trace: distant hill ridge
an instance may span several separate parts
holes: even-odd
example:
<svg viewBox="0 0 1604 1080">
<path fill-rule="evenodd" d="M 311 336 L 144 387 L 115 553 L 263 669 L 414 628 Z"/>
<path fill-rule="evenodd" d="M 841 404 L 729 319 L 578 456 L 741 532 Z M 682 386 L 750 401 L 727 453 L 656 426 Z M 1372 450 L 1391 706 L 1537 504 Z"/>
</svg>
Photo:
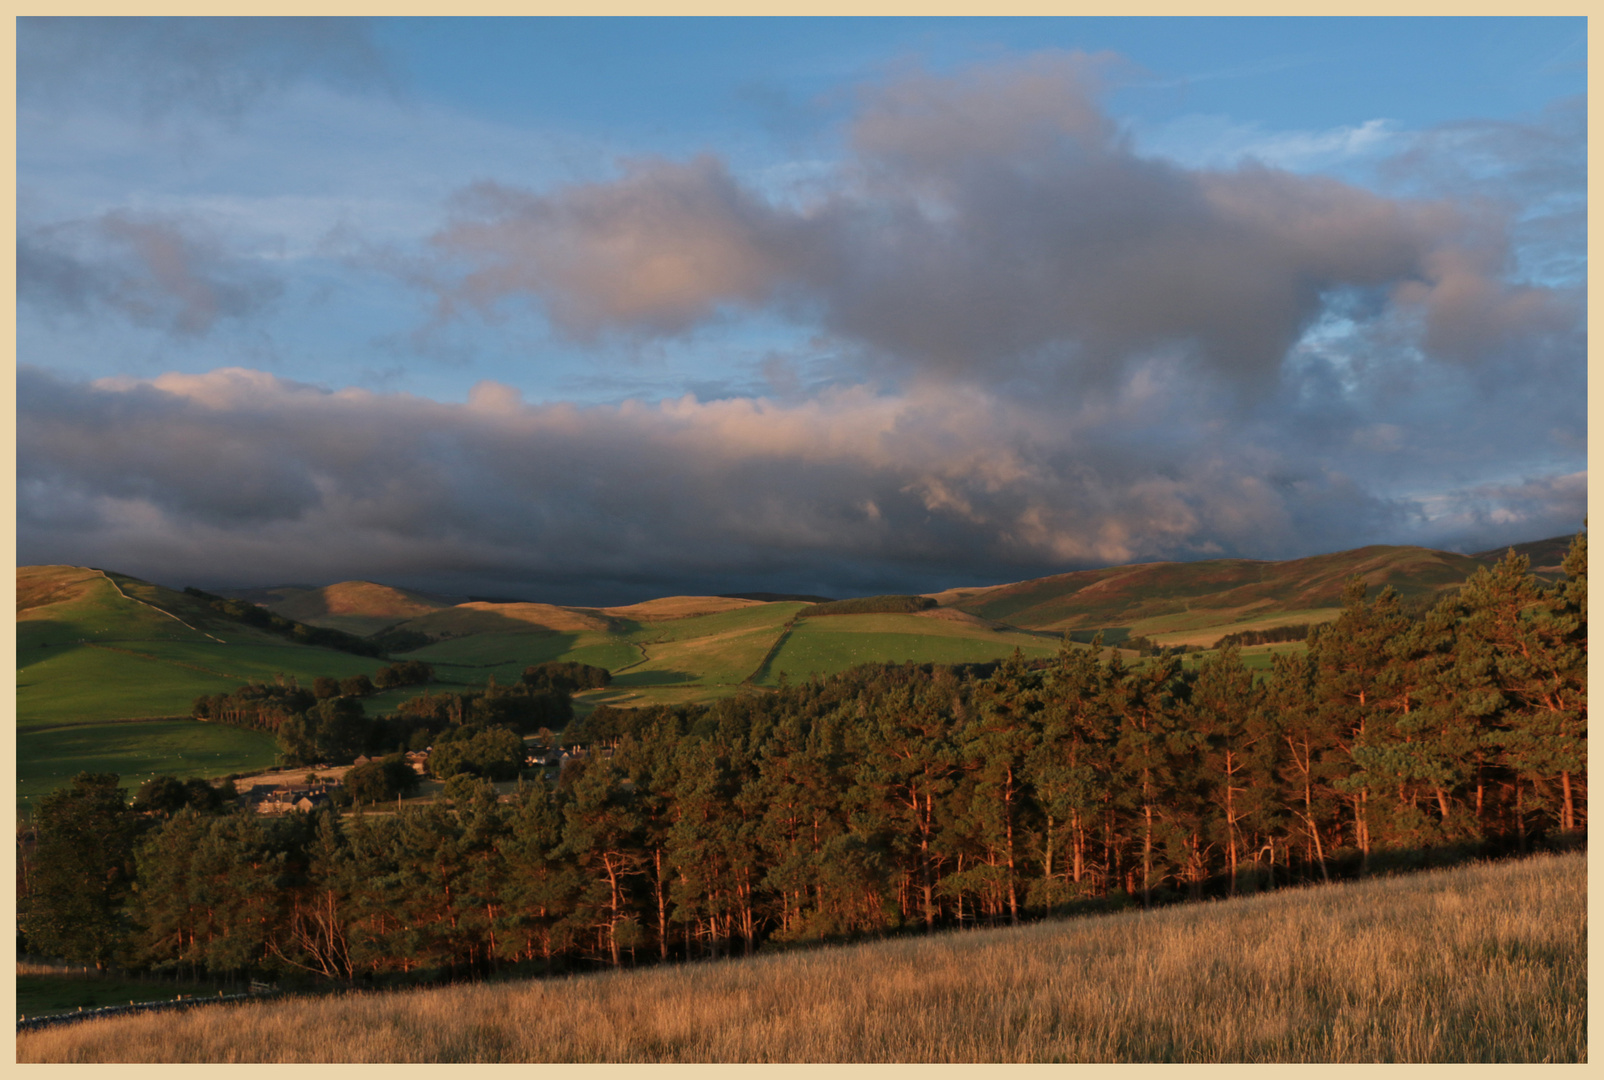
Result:
<svg viewBox="0 0 1604 1080">
<path fill-rule="evenodd" d="M 1517 554 L 1526 556 L 1530 561 L 1532 570 L 1539 573 L 1547 571 L 1557 574 L 1563 574 L 1562 565 L 1574 538 L 1574 534 L 1497 548 L 1475 554 L 1471 557 L 1483 563 L 1495 563 L 1503 559 L 1509 550 L 1514 550 Z"/>
<path fill-rule="evenodd" d="M 1221 635 L 1205 633 L 1215 627 L 1253 630 L 1298 621 L 1315 622 L 1333 618 L 1347 580 L 1359 575 L 1375 590 L 1388 585 L 1405 598 L 1429 598 L 1466 580 L 1479 568 L 1502 560 L 1508 548 L 1470 556 L 1414 546 L 1373 545 L 1361 548 L 1280 562 L 1233 559 L 1138 564 L 1075 572 L 995 586 L 951 589 L 929 595 L 942 605 L 1025 629 L 1058 631 L 1137 626 L 1142 633 L 1170 634 L 1169 644 L 1204 643 Z M 1556 573 L 1573 537 L 1563 536 L 1514 546 L 1531 560 L 1534 568 Z"/>
<path fill-rule="evenodd" d="M 1467 555 L 1413 546 L 1373 545 L 1286 561 L 1235 559 L 1144 563 L 1084 570 L 999 585 L 953 588 L 925 595 L 938 606 L 994 625 L 1053 632 L 1124 629 L 1170 643 L 1209 643 L 1228 632 L 1334 618 L 1346 581 L 1360 575 L 1374 588 L 1390 586 L 1405 598 L 1429 598 L 1466 580 L 1477 568 L 1502 560 L 1509 547 Z M 224 591 L 224 595 L 247 600 L 291 620 L 361 635 L 405 630 L 438 638 L 502 631 L 608 630 L 620 621 L 655 622 L 774 602 L 804 600 L 827 605 L 818 614 L 883 598 L 849 598 L 836 602 L 793 594 L 751 592 L 718 596 L 673 596 L 613 607 L 578 607 L 526 602 L 467 601 L 366 581 L 348 581 L 326 586 L 282 586 Z M 18 612 L 65 599 L 93 585 L 100 572 L 67 567 L 18 569 Z M 1540 573 L 1556 576 L 1573 537 L 1564 536 L 1512 545 Z M 143 585 L 173 604 L 178 594 L 157 586 Z"/>
</svg>

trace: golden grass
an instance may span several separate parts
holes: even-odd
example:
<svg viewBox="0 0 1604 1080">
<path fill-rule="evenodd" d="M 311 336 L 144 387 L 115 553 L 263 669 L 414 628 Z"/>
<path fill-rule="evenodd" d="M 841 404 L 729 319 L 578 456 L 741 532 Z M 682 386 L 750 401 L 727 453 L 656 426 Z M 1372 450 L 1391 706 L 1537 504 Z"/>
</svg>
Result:
<svg viewBox="0 0 1604 1080">
<path fill-rule="evenodd" d="M 19 618 L 30 609 L 46 607 L 80 598 L 106 579 L 97 571 L 79 567 L 60 565 L 39 566 L 18 567 L 16 574 L 16 607 Z"/>
<path fill-rule="evenodd" d="M 327 586 L 317 591 L 317 597 L 324 609 L 309 614 L 381 616 L 399 619 L 427 614 L 440 609 L 446 605 L 430 601 L 406 590 L 364 581 L 349 581 Z"/>
<path fill-rule="evenodd" d="M 603 613 L 644 622 L 672 620 L 719 613 L 762 605 L 764 601 L 712 596 L 671 596 L 629 605 L 610 607 L 600 609 Z"/>
<path fill-rule="evenodd" d="M 717 963 L 537 981 L 205 1008 L 182 1014 L 100 1020 L 17 1036 L 18 1061 L 107 1062 L 1026 1062 L 1583 1061 L 1586 1048 L 1586 869 L 1583 855 L 1567 855 L 1264 895 L 1242 900 L 991 931 L 975 931 Z"/>
<path fill-rule="evenodd" d="M 473 601 L 437 610 L 400 623 L 400 628 L 435 635 L 460 635 L 505 632 L 519 629 L 557 631 L 606 630 L 606 619 L 579 610 L 538 603 L 500 603 Z"/>
</svg>

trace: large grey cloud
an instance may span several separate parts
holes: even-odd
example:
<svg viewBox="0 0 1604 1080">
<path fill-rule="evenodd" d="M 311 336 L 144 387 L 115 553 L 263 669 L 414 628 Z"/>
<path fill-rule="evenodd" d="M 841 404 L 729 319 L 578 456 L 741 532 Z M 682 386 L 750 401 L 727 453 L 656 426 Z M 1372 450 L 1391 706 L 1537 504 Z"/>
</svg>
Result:
<svg viewBox="0 0 1604 1080">
<path fill-rule="evenodd" d="M 1420 500 L 1387 498 L 1307 447 L 1265 444 L 1214 429 L 1185 383 L 1069 413 L 954 388 L 890 395 L 850 387 L 786 407 L 754 398 L 593 407 L 524 404 L 514 389 L 483 382 L 464 406 L 354 390 L 332 392 L 241 369 L 83 385 L 25 368 L 19 380 L 19 558 L 24 562 L 91 562 L 181 585 L 374 578 L 429 587 L 594 603 L 673 592 L 768 588 L 846 593 L 1018 578 L 1075 565 L 1228 554 L 1285 555 L 1356 545 L 1383 533 L 1422 539 L 1433 527 Z M 1456 536 L 1466 533 L 1467 513 L 1480 514 L 1482 546 L 1575 528 L 1586 502 L 1574 479 L 1557 479 L 1546 492 L 1478 490 L 1444 511 Z M 1371 468 L 1375 458 L 1350 450 L 1348 464 Z"/>
<path fill-rule="evenodd" d="M 487 185 L 463 194 L 456 222 L 433 237 L 437 250 L 459 270 L 441 292 L 445 305 L 528 301 L 542 308 L 561 331 L 588 338 L 607 328 L 634 333 L 675 332 L 734 309 L 769 309 L 821 324 L 900 370 L 944 378 L 1028 377 L 1039 385 L 1105 381 L 1157 352 L 1180 354 L 1248 390 L 1261 389 L 1337 297 L 1365 296 L 1371 317 L 1415 324 L 1413 344 L 1435 359 L 1473 363 L 1532 335 L 1563 333 L 1580 322 L 1579 295 L 1510 279 L 1509 209 L 1490 201 L 1391 198 L 1331 179 L 1298 175 L 1252 163 L 1228 170 L 1194 170 L 1138 154 L 1096 102 L 1097 59 L 1051 54 L 941 77 L 918 74 L 868 92 L 850 134 L 852 153 L 830 184 L 793 199 L 767 197 L 739 180 L 717 159 L 631 162 L 619 180 L 538 193 Z"/>
</svg>

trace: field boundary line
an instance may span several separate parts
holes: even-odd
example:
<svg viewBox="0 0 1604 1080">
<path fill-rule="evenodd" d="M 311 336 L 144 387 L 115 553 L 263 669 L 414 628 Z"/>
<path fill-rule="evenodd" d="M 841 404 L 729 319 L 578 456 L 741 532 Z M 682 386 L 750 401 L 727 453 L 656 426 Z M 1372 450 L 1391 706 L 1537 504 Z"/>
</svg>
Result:
<svg viewBox="0 0 1604 1080">
<path fill-rule="evenodd" d="M 175 615 L 148 602 L 128 595 L 108 573 L 102 569 L 96 568 L 96 572 L 100 573 L 124 599 L 139 603 L 173 619 L 189 629 L 221 644 L 228 644 L 226 641 L 190 625 Z"/>
<path fill-rule="evenodd" d="M 777 655 L 781 647 L 797 624 L 801 616 L 799 612 L 791 617 L 782 627 L 781 631 L 754 671 L 743 679 L 738 685 L 756 685 L 755 679 L 759 678 Z"/>
<path fill-rule="evenodd" d="M 628 641 L 627 644 L 639 651 L 642 658 L 630 664 L 617 668 L 612 674 L 619 674 L 632 669 L 650 661 L 651 657 L 647 652 L 644 644 L 636 641 Z"/>
</svg>

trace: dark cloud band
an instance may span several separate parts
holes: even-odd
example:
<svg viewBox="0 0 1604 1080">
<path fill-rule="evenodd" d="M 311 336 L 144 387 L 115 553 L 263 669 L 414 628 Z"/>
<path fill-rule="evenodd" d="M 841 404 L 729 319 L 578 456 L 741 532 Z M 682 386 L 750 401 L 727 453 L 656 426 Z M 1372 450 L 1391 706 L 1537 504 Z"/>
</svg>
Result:
<svg viewBox="0 0 1604 1080">
<path fill-rule="evenodd" d="M 1379 497 L 1343 474 L 1295 453 L 1211 437 L 1203 424 L 1184 437 L 1191 452 L 1175 454 L 1176 434 L 1147 451 L 1109 426 L 1118 414 L 1062 415 L 970 392 L 933 389 L 900 397 L 850 388 L 790 408 L 750 399 L 589 408 L 523 405 L 506 389 L 482 384 L 466 406 L 359 391 L 331 392 L 240 369 L 85 385 L 25 369 L 19 381 L 19 558 L 24 562 L 103 562 L 175 583 L 317 581 L 362 577 L 470 591 L 509 587 L 566 602 L 594 602 L 672 592 L 803 585 L 836 593 L 874 586 L 925 589 L 1115 562 L 1215 555 L 1283 556 L 1359 544 L 1383 532 L 1429 539 L 1421 504 Z M 1543 477 L 1523 486 L 1443 496 L 1444 526 L 1490 543 L 1574 529 L 1585 510 L 1585 494 L 1574 478 Z"/>
</svg>

